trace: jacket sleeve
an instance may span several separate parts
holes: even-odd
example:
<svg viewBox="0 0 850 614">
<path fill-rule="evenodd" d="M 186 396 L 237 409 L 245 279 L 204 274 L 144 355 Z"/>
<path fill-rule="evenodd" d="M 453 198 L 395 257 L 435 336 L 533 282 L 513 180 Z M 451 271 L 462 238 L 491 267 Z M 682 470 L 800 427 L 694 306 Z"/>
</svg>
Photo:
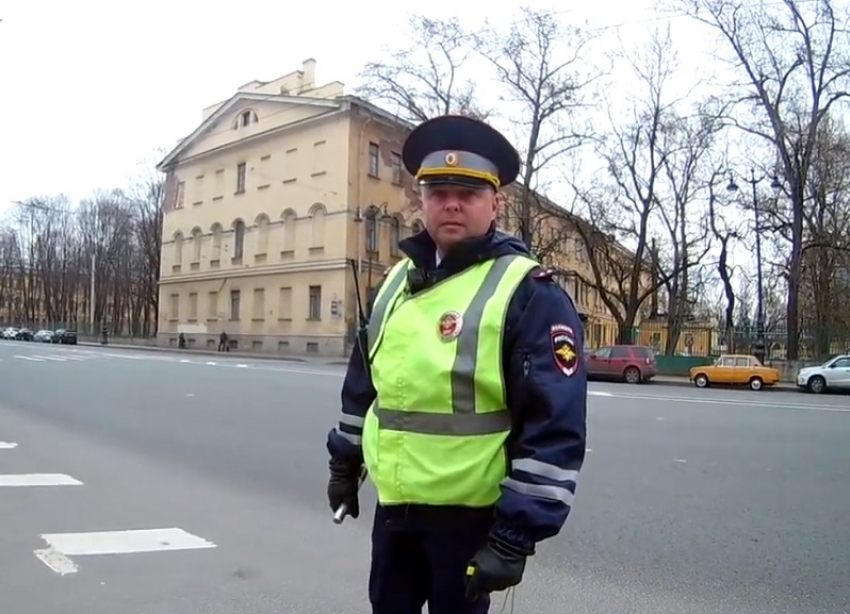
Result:
<svg viewBox="0 0 850 614">
<path fill-rule="evenodd" d="M 328 433 L 327 448 L 332 461 L 359 468 L 363 461 L 361 445 L 362 430 L 366 414 L 377 395 L 372 380 L 368 362 L 361 351 L 361 343 L 367 341 L 363 336 L 354 345 L 349 361 L 341 393 L 341 411 L 337 425 Z M 370 315 L 373 300 L 383 283 L 382 279 L 368 298 L 368 311 Z"/>
<path fill-rule="evenodd" d="M 578 477 L 584 461 L 586 445 L 587 374 L 583 355 L 584 329 L 572 300 L 547 274 L 537 271 L 521 284 L 508 311 L 505 353 L 508 402 L 513 416 L 514 426 L 509 447 L 511 457 L 508 477 L 502 483 L 493 531 L 495 536 L 530 553 L 534 551 L 535 544 L 559 533 L 572 508 Z"/>
</svg>

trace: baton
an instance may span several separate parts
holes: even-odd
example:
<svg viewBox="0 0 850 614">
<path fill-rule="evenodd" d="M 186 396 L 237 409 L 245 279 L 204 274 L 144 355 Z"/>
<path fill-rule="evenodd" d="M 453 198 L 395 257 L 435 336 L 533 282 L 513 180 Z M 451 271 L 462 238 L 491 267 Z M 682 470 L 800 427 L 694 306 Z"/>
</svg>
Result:
<svg viewBox="0 0 850 614">
<path fill-rule="evenodd" d="M 344 519 L 348 513 L 348 509 L 346 504 L 342 503 L 333 514 L 333 523 L 339 525 L 343 523 Z M 362 465 L 358 479 L 358 492 L 366 478 L 367 474 L 366 467 Z"/>
</svg>

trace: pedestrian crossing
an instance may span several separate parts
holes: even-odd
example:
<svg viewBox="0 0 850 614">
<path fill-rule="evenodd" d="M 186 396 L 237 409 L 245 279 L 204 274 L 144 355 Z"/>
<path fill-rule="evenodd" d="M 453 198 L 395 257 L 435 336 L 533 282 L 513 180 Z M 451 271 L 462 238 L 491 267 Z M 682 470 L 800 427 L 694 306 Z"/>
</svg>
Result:
<svg viewBox="0 0 850 614">
<path fill-rule="evenodd" d="M 52 519 L 55 526 L 40 527 L 46 532 L 24 536 L 23 542 L 16 540 L 12 545 L 24 543 L 31 547 L 28 554 L 43 565 L 44 572 L 62 576 L 85 572 L 85 567 L 77 561 L 82 558 L 110 555 L 128 555 L 183 550 L 204 550 L 217 548 L 217 544 L 178 527 L 144 528 L 131 527 L 101 531 L 82 531 L 52 532 L 57 529 L 69 527 L 69 519 L 61 512 L 64 496 L 68 488 L 85 488 L 89 485 L 82 477 L 58 473 L 2 473 L 11 455 L 26 455 L 26 448 L 10 441 L 1 441 L 0 446 L 0 498 L 9 501 L 12 494 L 3 492 L 9 489 L 35 489 L 49 491 L 49 497 L 38 499 L 57 512 Z M 84 519 L 79 519 L 76 524 L 85 523 Z M 15 534 L 20 537 L 20 530 L 15 529 Z M 7 518 L 6 529 L 12 519 Z"/>
</svg>

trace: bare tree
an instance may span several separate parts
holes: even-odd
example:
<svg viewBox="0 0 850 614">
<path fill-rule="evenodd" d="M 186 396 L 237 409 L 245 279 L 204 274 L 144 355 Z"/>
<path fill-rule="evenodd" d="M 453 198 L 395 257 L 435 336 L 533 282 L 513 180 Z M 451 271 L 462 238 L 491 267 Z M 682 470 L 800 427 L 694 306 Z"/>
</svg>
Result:
<svg viewBox="0 0 850 614">
<path fill-rule="evenodd" d="M 575 224 L 584 246 L 595 278 L 585 282 L 594 286 L 618 325 L 620 342 L 628 343 L 644 302 L 662 287 L 667 287 L 669 303 L 673 281 L 679 278 L 673 291 L 687 298 L 687 279 L 683 274 L 697 263 L 705 250 L 691 255 L 691 249 L 705 237 L 704 211 L 697 221 L 697 233 L 692 235 L 693 207 L 699 196 L 699 163 L 712 143 L 716 124 L 697 109 L 690 115 L 682 115 L 678 108 L 684 106 L 681 100 L 668 100 L 667 87 L 676 65 L 670 36 L 656 33 L 641 58 L 635 62 L 624 53 L 620 56 L 630 63 L 643 90 L 629 99 L 632 115 L 626 123 L 613 118 L 622 115 L 612 103 L 607 107 L 611 131 L 598 141 L 597 154 L 604 165 L 600 175 L 588 189 L 572 183 L 577 202 L 589 224 Z M 673 247 L 664 258 L 652 253 L 652 242 L 664 243 L 656 234 L 665 227 Z"/>
<path fill-rule="evenodd" d="M 721 201 L 715 188 L 716 182 L 722 178 L 723 172 L 718 168 L 712 174 L 708 184 L 709 196 L 709 224 L 714 241 L 718 249 L 717 261 L 716 265 L 718 276 L 722 284 L 724 300 L 724 313 L 722 318 L 724 333 L 724 342 L 730 352 L 735 351 L 736 297 L 733 281 L 734 269 L 729 263 L 730 252 L 744 235 L 745 231 L 740 221 L 735 222 L 736 213 L 730 206 L 728 202 Z"/>
<path fill-rule="evenodd" d="M 461 76 L 462 70 L 473 52 L 469 37 L 456 18 L 441 20 L 413 14 L 408 23 L 410 46 L 402 50 L 386 51 L 387 60 L 368 63 L 360 75 L 363 84 L 357 89 L 358 95 L 377 104 L 386 104 L 404 120 L 417 123 L 436 116 L 455 113 L 485 118 L 489 113 L 477 105 L 474 82 Z"/>
<path fill-rule="evenodd" d="M 802 277 L 800 303 L 804 307 L 801 322 L 805 338 L 811 340 L 811 351 L 820 357 L 843 349 L 850 339 L 850 305 L 846 297 L 848 262 L 850 251 L 850 134 L 833 121 L 823 121 L 819 131 L 818 146 L 813 159 L 805 212 L 805 239 L 803 249 Z M 832 349 L 835 342 L 839 342 L 839 348 Z"/>
<path fill-rule="evenodd" d="M 731 63 L 745 78 L 737 114 L 730 117 L 731 122 L 740 129 L 763 140 L 775 150 L 789 196 L 789 220 L 790 250 L 787 285 L 787 354 L 789 359 L 797 359 L 799 344 L 799 298 L 803 269 L 804 226 L 807 189 L 816 148 L 819 126 L 829 115 L 836 102 L 848 95 L 849 61 L 841 18 L 836 15 L 831 0 L 785 0 L 757 5 L 741 0 L 680 0 L 696 19 L 715 28 L 732 52 Z"/>
<path fill-rule="evenodd" d="M 592 37 L 575 26 L 562 25 L 552 13 L 523 7 L 521 19 L 511 25 L 507 33 L 490 30 L 475 35 L 476 50 L 494 66 L 498 80 L 506 89 L 502 101 L 507 103 L 525 141 L 520 148 L 523 159 L 521 186 L 515 198 L 509 198 L 506 203 L 511 215 L 517 219 L 520 237 L 541 260 L 561 238 L 550 236 L 558 225 L 550 223 L 547 208 L 538 195 L 542 192 L 541 173 L 551 164 L 582 145 L 588 138 L 588 129 L 580 124 L 576 111 L 589 104 L 588 89 L 602 72 L 592 67 L 587 49 Z"/>
</svg>

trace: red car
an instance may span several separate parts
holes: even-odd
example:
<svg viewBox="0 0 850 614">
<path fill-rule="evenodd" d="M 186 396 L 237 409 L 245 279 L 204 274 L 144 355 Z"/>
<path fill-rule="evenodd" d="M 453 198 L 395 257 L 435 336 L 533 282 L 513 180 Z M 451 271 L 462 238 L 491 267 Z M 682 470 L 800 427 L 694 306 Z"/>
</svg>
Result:
<svg viewBox="0 0 850 614">
<path fill-rule="evenodd" d="M 657 368 L 654 350 L 649 347 L 633 345 L 614 345 L 600 348 L 592 351 L 588 354 L 586 359 L 589 378 L 596 379 L 623 381 L 634 384 L 649 381 L 657 375 Z"/>
</svg>

